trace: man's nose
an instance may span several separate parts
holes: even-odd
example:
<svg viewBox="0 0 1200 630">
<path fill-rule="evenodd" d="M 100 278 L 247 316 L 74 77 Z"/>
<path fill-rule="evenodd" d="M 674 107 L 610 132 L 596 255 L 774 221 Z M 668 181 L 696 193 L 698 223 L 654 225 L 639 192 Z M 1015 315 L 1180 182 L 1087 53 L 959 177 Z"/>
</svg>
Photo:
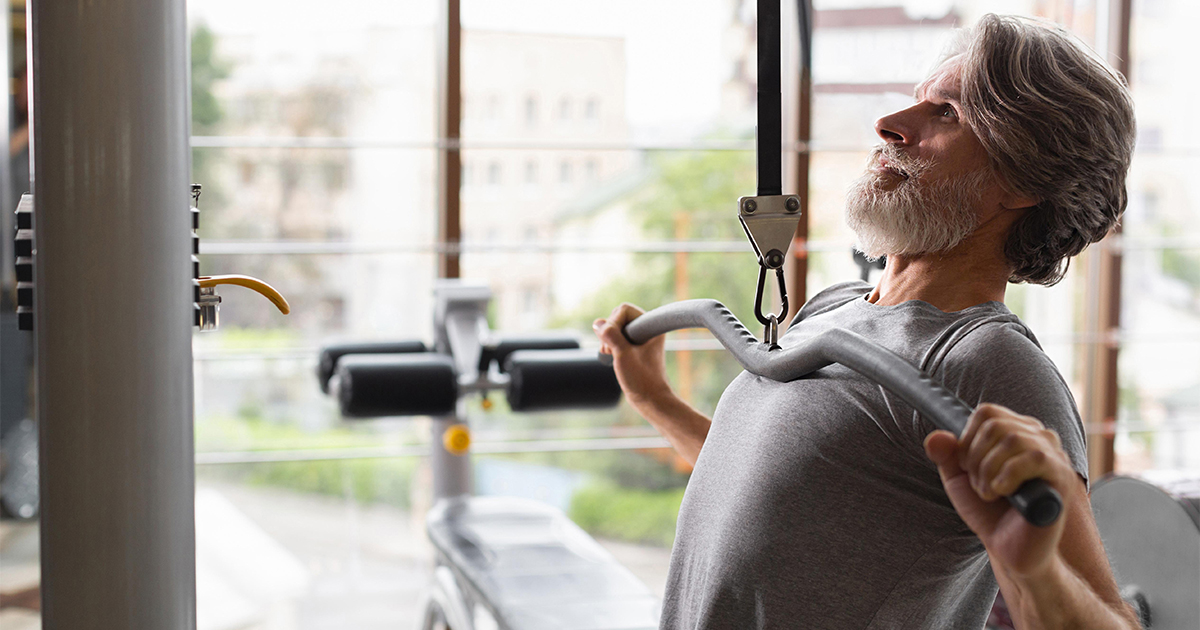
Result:
<svg viewBox="0 0 1200 630">
<path fill-rule="evenodd" d="M 912 108 L 892 113 L 878 119 L 875 124 L 875 131 L 886 143 L 908 145 L 913 144 L 915 140 L 915 128 L 908 119 L 911 118 Z"/>
</svg>

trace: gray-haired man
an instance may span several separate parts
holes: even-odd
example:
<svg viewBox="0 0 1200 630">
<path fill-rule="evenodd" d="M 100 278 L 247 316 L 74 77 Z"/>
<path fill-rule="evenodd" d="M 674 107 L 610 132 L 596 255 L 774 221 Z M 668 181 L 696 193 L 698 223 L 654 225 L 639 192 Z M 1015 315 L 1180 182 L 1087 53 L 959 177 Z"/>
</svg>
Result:
<svg viewBox="0 0 1200 630">
<path fill-rule="evenodd" d="M 909 406 L 850 371 L 834 365 L 795 383 L 775 383 L 743 372 L 726 390 L 711 421 L 674 395 L 665 379 L 662 339 L 634 348 L 623 339 L 619 329 L 641 311 L 625 304 L 594 325 L 630 402 L 696 466 L 681 508 L 662 618 L 662 628 L 982 628 L 998 582 L 1019 628 L 1137 628 L 1136 620 L 1120 598 L 1090 513 L 1083 428 L 1068 388 L 1025 325 L 1002 304 L 1008 281 L 1052 284 L 1062 278 L 1069 258 L 1105 235 L 1125 208 L 1125 181 L 1135 132 L 1131 101 L 1120 77 L 1059 28 L 988 14 L 918 89 L 915 104 L 876 122 L 882 142 L 848 198 L 847 219 L 866 255 L 889 257 L 880 284 L 850 283 L 829 287 L 806 304 L 779 343 L 788 344 L 831 328 L 851 329 L 901 354 L 939 379 L 977 409 L 961 438 L 933 429 Z M 1032 527 L 1002 499 L 1027 479 L 1042 477 L 1064 496 L 1065 515 L 1049 528 Z"/>
</svg>

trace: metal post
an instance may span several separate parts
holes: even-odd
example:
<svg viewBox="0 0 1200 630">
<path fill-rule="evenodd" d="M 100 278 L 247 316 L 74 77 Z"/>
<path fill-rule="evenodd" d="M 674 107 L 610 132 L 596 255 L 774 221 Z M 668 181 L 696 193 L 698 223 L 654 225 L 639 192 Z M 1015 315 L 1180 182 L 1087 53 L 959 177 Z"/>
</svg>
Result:
<svg viewBox="0 0 1200 630">
<path fill-rule="evenodd" d="M 461 121 L 461 41 L 460 0 L 444 0 L 443 40 L 440 47 L 441 60 L 439 76 L 441 83 L 439 121 L 439 210 L 438 224 L 439 245 L 444 248 L 439 258 L 438 271 L 441 278 L 460 278 L 460 255 L 458 249 L 461 242 L 460 211 L 461 169 L 461 153 L 459 148 Z"/>
<path fill-rule="evenodd" d="M 1087 377 L 1084 413 L 1086 425 L 1094 432 L 1089 443 L 1089 466 L 1091 478 L 1097 479 L 1115 469 L 1115 426 L 1119 403 L 1118 347 L 1117 336 L 1120 326 L 1122 255 L 1119 244 L 1121 228 L 1119 223 L 1109 235 L 1089 252 L 1087 268 L 1087 306 L 1092 312 L 1086 316 L 1086 331 L 1089 341 L 1085 371 Z M 1097 40 L 1112 66 L 1128 79 L 1131 68 L 1130 58 L 1131 0 L 1108 0 L 1107 11 L 1101 13 L 1104 24 L 1097 24 Z"/>
<path fill-rule="evenodd" d="M 33 2 L 31 31 L 35 121 L 36 349 L 40 428 L 42 612 L 45 629 L 184 630 L 195 627 L 194 485 L 193 470 L 190 244 L 187 44 L 184 0 L 127 0 L 123 2 Z"/>
<path fill-rule="evenodd" d="M 800 51 L 800 72 L 798 90 L 798 103 L 796 193 L 800 200 L 800 220 L 793 238 L 789 263 L 786 268 L 788 293 L 792 296 L 790 312 L 785 315 L 787 323 L 796 315 L 806 302 L 807 294 L 808 249 L 810 193 L 809 186 L 812 94 L 812 0 L 797 0 L 798 24 Z"/>
<path fill-rule="evenodd" d="M 453 426 L 464 422 L 466 415 L 466 402 L 460 399 L 458 403 L 458 415 L 436 417 L 432 419 L 431 461 L 430 466 L 433 473 L 433 499 L 435 503 L 441 499 L 470 495 L 472 488 L 472 462 L 470 452 L 461 454 L 451 453 L 444 442 L 446 430 Z"/>
<path fill-rule="evenodd" d="M 758 61 L 757 78 L 757 196 L 782 195 L 782 132 L 780 0 L 757 0 L 757 57 Z"/>
<path fill-rule="evenodd" d="M 0 104 L 0 119 L 5 127 L 0 131 L 3 147 L 0 151 L 0 200 L 4 201 L 0 209 L 0 438 L 11 427 L 28 417 L 28 408 L 29 336 L 27 332 L 17 330 L 16 311 L 16 282 L 13 245 L 14 225 L 13 214 L 24 188 L 14 194 L 10 157 L 13 117 L 9 107 L 10 99 L 4 98 Z M 12 67 L 9 51 L 12 45 L 11 12 L 7 11 L 0 18 L 0 27 L 5 31 L 0 38 L 3 48 L 0 52 L 0 66 L 11 81 Z"/>
</svg>

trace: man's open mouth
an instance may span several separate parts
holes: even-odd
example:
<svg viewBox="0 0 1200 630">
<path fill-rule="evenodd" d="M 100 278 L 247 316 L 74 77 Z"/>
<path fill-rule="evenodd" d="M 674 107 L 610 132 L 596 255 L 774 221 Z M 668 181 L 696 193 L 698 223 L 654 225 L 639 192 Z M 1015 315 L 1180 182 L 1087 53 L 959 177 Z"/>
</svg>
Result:
<svg viewBox="0 0 1200 630">
<path fill-rule="evenodd" d="M 910 173 L 898 166 L 892 163 L 885 158 L 880 158 L 876 170 L 882 172 L 893 174 L 907 180 L 911 177 Z"/>
</svg>

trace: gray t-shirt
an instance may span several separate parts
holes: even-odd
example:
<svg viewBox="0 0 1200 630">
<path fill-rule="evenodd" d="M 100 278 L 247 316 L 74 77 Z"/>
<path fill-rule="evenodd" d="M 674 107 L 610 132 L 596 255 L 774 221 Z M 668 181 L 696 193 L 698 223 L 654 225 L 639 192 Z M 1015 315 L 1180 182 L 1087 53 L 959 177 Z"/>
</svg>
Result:
<svg viewBox="0 0 1200 630">
<path fill-rule="evenodd" d="M 754 628 L 852 629 L 861 628 L 982 628 L 997 589 L 983 545 L 952 508 L 933 463 L 924 454 L 923 439 L 934 428 L 902 400 L 847 368 L 835 364 L 788 384 L 742 372 L 723 393 L 681 505 L 660 628 L 744 630 Z M 872 287 L 856 281 L 830 287 L 809 301 L 780 342 L 783 348 L 832 328 L 849 329 L 903 356 L 935 377 L 970 405 L 991 401 L 1036 418 L 1058 432 L 1075 468 L 1086 481 L 1086 451 L 1082 423 L 1067 385 L 1026 326 L 1001 303 L 989 302 L 948 314 L 921 300 L 880 307 L 865 300 Z"/>
</svg>

